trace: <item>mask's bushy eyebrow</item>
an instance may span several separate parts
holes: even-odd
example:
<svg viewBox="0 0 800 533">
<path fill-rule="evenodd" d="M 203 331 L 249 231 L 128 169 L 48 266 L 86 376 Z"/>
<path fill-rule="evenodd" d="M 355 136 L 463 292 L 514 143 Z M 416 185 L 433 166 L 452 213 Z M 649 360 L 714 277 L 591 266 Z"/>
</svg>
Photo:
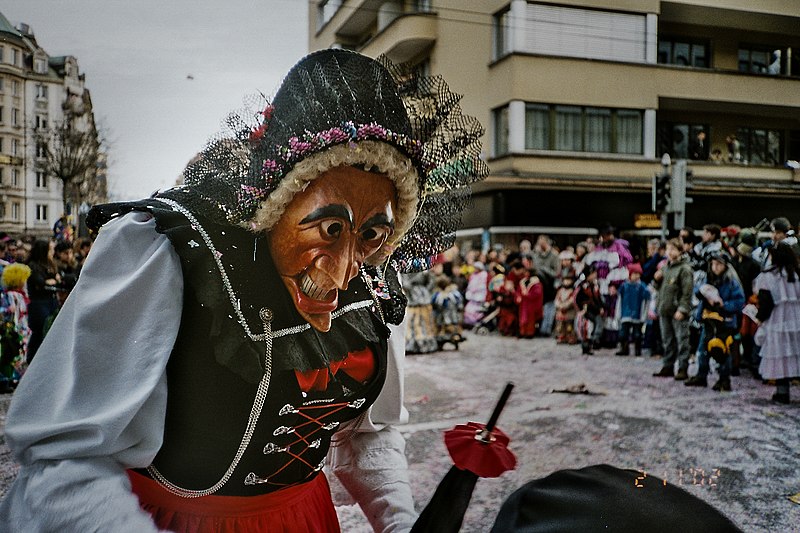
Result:
<svg viewBox="0 0 800 533">
<path fill-rule="evenodd" d="M 347 221 L 352 227 L 353 221 L 350 211 L 343 205 L 339 204 L 332 204 L 315 209 L 300 221 L 300 224 L 304 224 L 314 222 L 326 218 L 341 218 Z"/>
</svg>

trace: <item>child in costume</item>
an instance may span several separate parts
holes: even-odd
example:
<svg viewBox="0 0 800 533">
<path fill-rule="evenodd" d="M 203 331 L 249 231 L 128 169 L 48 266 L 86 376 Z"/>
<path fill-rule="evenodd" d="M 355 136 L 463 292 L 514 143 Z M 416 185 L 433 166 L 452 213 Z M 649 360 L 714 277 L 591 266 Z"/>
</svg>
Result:
<svg viewBox="0 0 800 533">
<path fill-rule="evenodd" d="M 642 267 L 637 263 L 628 264 L 629 280 L 619 286 L 616 312 L 620 327 L 620 348 L 616 355 L 624 356 L 630 354 L 630 342 L 634 343 L 636 357 L 642 355 L 642 328 L 647 316 L 648 306 L 650 299 L 650 292 L 647 286 L 641 281 Z"/>
<path fill-rule="evenodd" d="M 464 307 L 464 299 L 457 286 L 450 278 L 443 274 L 438 277 L 436 281 L 437 288 L 432 297 L 433 312 L 436 325 L 436 339 L 439 350 L 447 343 L 453 344 L 458 350 L 458 344 L 464 340 L 461 325 Z"/>
<path fill-rule="evenodd" d="M 27 309 L 28 299 L 25 288 L 27 281 L 32 271 L 26 264 L 14 263 L 4 267 L 2 275 L 2 283 L 3 287 L 0 304 L 0 312 L 3 318 L 0 334 L 0 392 L 10 392 L 16 385 L 27 367 L 26 359 L 28 342 L 32 333 L 28 325 Z"/>
<path fill-rule="evenodd" d="M 230 132 L 211 142 L 185 173 L 185 185 L 144 200 L 94 208 L 86 225 L 100 231 L 78 282 L 15 393 L 6 423 L 6 439 L 22 468 L 0 507 L 0 522 L 8 531 L 237 531 L 336 532 L 339 527 L 323 467 L 325 463 L 359 503 L 375 530 L 407 530 L 415 520 L 401 434 L 392 426 L 408 419 L 402 404 L 403 299 L 397 273 L 428 269 L 430 258 L 451 246 L 469 184 L 488 173 L 480 157 L 481 125 L 460 113 L 458 99 L 440 79 L 418 78 L 408 70 L 346 50 L 330 49 L 310 54 L 291 69 L 273 100 L 255 112 L 229 116 Z"/>
<path fill-rule="evenodd" d="M 532 269 L 526 269 L 522 279 L 519 280 L 515 293 L 515 299 L 518 309 L 519 338 L 533 338 L 543 317 L 543 284 Z"/>
<path fill-rule="evenodd" d="M 800 265 L 791 245 L 786 243 L 779 243 L 769 250 L 771 267 L 757 277 L 754 284 L 754 291 L 758 298 L 758 310 L 755 319 L 760 323 L 755 335 L 755 342 L 761 349 L 761 360 L 759 371 L 763 378 L 776 380 L 776 391 L 772 398 L 775 403 L 790 404 L 790 379 L 800 375 Z"/>
<path fill-rule="evenodd" d="M 558 344 L 576 344 L 578 341 L 574 326 L 577 312 L 577 307 L 575 301 L 574 277 L 571 275 L 563 276 L 561 286 L 557 289 L 555 297 L 556 315 L 555 331 Z"/>
</svg>

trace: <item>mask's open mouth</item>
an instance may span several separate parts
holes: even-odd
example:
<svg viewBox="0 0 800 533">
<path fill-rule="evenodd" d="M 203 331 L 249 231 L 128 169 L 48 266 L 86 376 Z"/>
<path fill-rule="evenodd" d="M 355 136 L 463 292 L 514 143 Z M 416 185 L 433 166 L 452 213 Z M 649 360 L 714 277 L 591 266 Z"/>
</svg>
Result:
<svg viewBox="0 0 800 533">
<path fill-rule="evenodd" d="M 296 288 L 295 293 L 295 302 L 299 311 L 310 314 L 330 313 L 336 309 L 338 305 L 338 289 L 333 289 L 327 290 L 317 285 L 309 275 L 308 272 L 304 272 L 292 279 Z"/>
<path fill-rule="evenodd" d="M 299 286 L 301 291 L 307 296 L 315 300 L 327 300 L 326 296 L 330 296 L 332 292 L 335 297 L 336 290 L 328 291 L 316 285 L 307 272 L 304 272 L 300 278 Z"/>
</svg>

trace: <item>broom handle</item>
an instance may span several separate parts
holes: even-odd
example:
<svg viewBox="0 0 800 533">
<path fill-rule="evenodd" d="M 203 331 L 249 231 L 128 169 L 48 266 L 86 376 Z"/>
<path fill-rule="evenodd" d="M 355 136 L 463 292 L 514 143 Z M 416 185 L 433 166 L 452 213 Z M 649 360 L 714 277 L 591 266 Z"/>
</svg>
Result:
<svg viewBox="0 0 800 533">
<path fill-rule="evenodd" d="M 485 429 L 487 432 L 491 432 L 494 428 L 514 386 L 513 382 L 508 382 L 495 407 Z"/>
</svg>

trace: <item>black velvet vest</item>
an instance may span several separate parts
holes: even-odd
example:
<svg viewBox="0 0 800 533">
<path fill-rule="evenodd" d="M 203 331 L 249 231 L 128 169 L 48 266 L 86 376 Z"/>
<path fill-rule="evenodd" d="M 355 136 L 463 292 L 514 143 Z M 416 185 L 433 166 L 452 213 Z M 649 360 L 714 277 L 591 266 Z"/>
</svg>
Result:
<svg viewBox="0 0 800 533">
<path fill-rule="evenodd" d="M 385 380 L 387 330 L 380 317 L 368 278 L 356 277 L 346 291 L 339 291 L 339 305 L 328 333 L 315 331 L 299 316 L 272 263 L 265 238 L 229 225 L 219 225 L 190 213 L 191 220 L 168 204 L 152 200 L 101 208 L 106 212 L 94 215 L 107 219 L 134 210 L 150 212 L 155 218 L 158 232 L 166 234 L 180 257 L 184 281 L 183 311 L 179 333 L 167 366 L 168 394 L 164 442 L 153 464 L 168 481 L 184 489 L 201 490 L 213 486 L 228 469 L 242 441 L 265 368 L 266 340 L 252 340 L 266 331 L 258 313 L 265 308 L 272 312 L 272 366 L 268 392 L 250 441 L 236 469 L 217 495 L 258 495 L 312 479 L 320 469 L 332 437 L 342 423 L 360 416 L 375 400 Z M 329 368 L 353 352 L 371 349 L 375 362 L 373 376 L 361 383 L 340 370 L 334 374 Z M 307 371 L 325 368 L 330 381 L 326 390 L 302 392 L 294 371 Z"/>
</svg>

